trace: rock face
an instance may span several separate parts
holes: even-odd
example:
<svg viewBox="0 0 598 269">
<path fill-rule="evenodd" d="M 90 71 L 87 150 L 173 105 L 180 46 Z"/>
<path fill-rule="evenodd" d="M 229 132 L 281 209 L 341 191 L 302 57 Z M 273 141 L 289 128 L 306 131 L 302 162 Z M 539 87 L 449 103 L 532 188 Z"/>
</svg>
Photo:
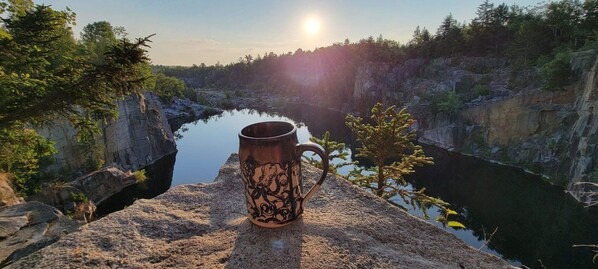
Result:
<svg viewBox="0 0 598 269">
<path fill-rule="evenodd" d="M 570 178 L 568 188 L 575 195 L 580 199 L 585 199 L 580 194 L 587 190 L 588 185 L 577 185 L 576 183 L 582 181 L 596 180 L 595 175 L 591 175 L 592 170 L 598 171 L 598 111 L 595 110 L 598 108 L 598 57 L 588 57 L 590 62 L 593 58 L 594 62 L 589 69 L 584 70 L 584 66 L 583 61 L 578 61 L 573 64 L 574 68 L 582 69 L 582 75 L 576 93 L 577 98 L 574 104 L 574 109 L 576 113 L 575 121 L 563 140 L 565 145 L 563 146 L 569 154 L 563 154 L 565 158 L 571 159 L 571 165 L 568 173 Z M 592 202 L 590 199 L 585 202 Z M 583 59 L 582 56 L 577 59 Z"/>
<path fill-rule="evenodd" d="M 176 146 L 172 132 L 169 127 L 167 120 L 158 97 L 152 93 L 147 93 L 143 95 L 132 95 L 118 102 L 118 118 L 105 124 L 101 124 L 102 134 L 97 141 L 100 146 L 103 159 L 108 163 L 115 163 L 126 170 L 137 170 L 149 165 L 166 155 L 176 152 Z M 55 146 L 59 152 L 54 156 L 56 161 L 55 168 L 68 167 L 77 170 L 85 166 L 86 158 L 82 149 L 75 139 L 76 131 L 71 124 L 64 121 L 38 131 L 39 133 L 56 142 Z"/>
<path fill-rule="evenodd" d="M 587 185 L 578 185 L 577 182 L 595 180 L 593 173 L 598 170 L 598 117 L 594 108 L 598 107 L 598 61 L 595 50 L 575 53 L 571 64 L 575 75 L 572 83 L 562 91 L 550 92 L 542 90 L 542 83 L 536 71 L 521 70 L 516 77 L 509 77 L 510 70 L 504 59 L 464 57 L 435 59 L 424 63 L 411 60 L 393 67 L 386 64 L 369 63 L 357 69 L 353 110 L 362 110 L 372 106 L 371 100 L 382 100 L 389 105 L 394 104 L 408 109 L 416 119 L 420 142 L 473 155 L 479 157 L 521 167 L 546 176 L 551 182 L 567 187 L 578 199 L 586 201 L 579 194 L 590 190 Z M 458 111 L 432 113 L 433 101 L 444 92 L 455 92 L 463 102 L 463 107 Z"/>
<path fill-rule="evenodd" d="M 585 61 L 585 64 L 573 63 L 574 68 L 579 77 L 575 83 L 558 92 L 547 92 L 537 88 L 524 90 L 510 96 L 471 105 L 460 112 L 459 119 L 438 121 L 430 125 L 430 129 L 423 132 L 422 141 L 468 153 L 488 159 L 492 159 L 526 168 L 534 172 L 547 175 L 555 183 L 566 185 L 568 190 L 582 201 L 583 197 L 576 195 L 586 189 L 575 182 L 593 180 L 591 174 L 598 159 L 598 137 L 595 133 L 598 129 L 598 120 L 592 108 L 597 105 L 598 79 L 596 75 L 598 63 L 596 58 L 577 54 L 576 61 Z M 445 136 L 431 135 L 430 130 L 441 130 L 452 127 L 459 135 L 450 134 Z"/>
<path fill-rule="evenodd" d="M 298 221 L 281 229 L 266 229 L 255 226 L 246 219 L 246 209 L 237 156 L 233 155 L 222 168 L 216 183 L 178 186 L 151 200 L 139 200 L 131 206 L 92 223 L 77 233 L 64 236 L 56 243 L 16 262 L 7 268 L 88 268 L 103 267 L 158 268 L 170 267 L 177 268 L 511 268 L 506 262 L 494 256 L 474 249 L 447 232 L 408 214 L 383 200 L 351 185 L 343 179 L 329 175 L 323 186 L 307 205 L 305 215 Z M 322 170 L 305 165 L 303 175 L 310 179 L 316 178 Z"/>
<path fill-rule="evenodd" d="M 113 162 L 118 164 L 129 170 L 137 170 L 152 163 L 166 155 L 176 151 L 176 146 L 172 132 L 169 128 L 167 120 L 158 97 L 152 93 L 146 93 L 145 95 L 139 96 L 130 96 L 119 104 L 119 115 L 124 115 L 113 122 L 104 127 L 104 134 L 106 162 Z"/>
<path fill-rule="evenodd" d="M 57 241 L 64 233 L 69 233 L 74 231 L 80 226 L 77 222 L 69 219 L 54 207 L 37 202 L 29 202 L 0 208 L 0 267 L 14 261 Z"/>
</svg>

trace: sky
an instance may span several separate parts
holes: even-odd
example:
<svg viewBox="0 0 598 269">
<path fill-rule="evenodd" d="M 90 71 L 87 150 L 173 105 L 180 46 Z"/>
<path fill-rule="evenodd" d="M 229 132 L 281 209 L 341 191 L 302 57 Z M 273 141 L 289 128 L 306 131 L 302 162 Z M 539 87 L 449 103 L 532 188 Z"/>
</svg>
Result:
<svg viewBox="0 0 598 269">
<path fill-rule="evenodd" d="M 282 53 L 293 52 L 299 48 L 306 50 L 327 46 L 337 42 L 343 42 L 347 37 L 352 43 L 369 36 L 377 37 L 381 35 L 385 38 L 405 43 L 409 41 L 416 26 L 425 27 L 433 34 L 443 19 L 450 13 L 458 22 L 470 22 L 482 0 L 411 0 L 343 1 L 339 0 L 321 1 L 279 1 L 271 0 L 259 1 L 233 0 L 209 1 L 187 0 L 86 0 L 82 1 L 70 0 L 33 0 L 38 4 L 51 5 L 53 9 L 62 10 L 68 7 L 77 14 L 77 23 L 74 27 L 74 34 L 77 39 L 83 27 L 89 23 L 100 21 L 108 21 L 114 26 L 123 26 L 132 38 L 148 36 L 154 34 L 149 52 L 153 64 L 187 66 L 204 63 L 210 65 L 218 63 L 225 64 L 231 63 L 248 54 L 255 56 L 262 55 L 266 52 Z M 491 1 L 492 2 L 512 4 L 516 2 L 519 6 L 537 5 L 539 0 Z M 311 18 L 319 23 L 319 30 L 310 32 L 305 29 L 305 22 Z"/>
</svg>

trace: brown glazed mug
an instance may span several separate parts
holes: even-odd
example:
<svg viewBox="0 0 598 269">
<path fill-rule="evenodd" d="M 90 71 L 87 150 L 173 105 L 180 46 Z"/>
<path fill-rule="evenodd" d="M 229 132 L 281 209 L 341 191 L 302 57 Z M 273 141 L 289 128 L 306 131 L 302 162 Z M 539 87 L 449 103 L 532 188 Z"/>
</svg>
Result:
<svg viewBox="0 0 598 269">
<path fill-rule="evenodd" d="M 303 212 L 305 204 L 319 188 L 325 179 L 329 166 L 328 159 L 323 148 L 316 144 L 311 142 L 299 144 L 297 139 L 296 128 L 293 124 L 286 122 L 273 121 L 257 123 L 244 127 L 239 134 L 240 145 L 239 150 L 240 165 L 244 184 L 248 213 L 248 219 L 255 224 L 262 227 L 275 228 L 287 225 L 298 219 Z M 304 151 L 312 151 L 319 155 L 323 162 L 323 174 L 317 183 L 303 196 L 303 188 L 301 180 L 301 156 Z"/>
</svg>

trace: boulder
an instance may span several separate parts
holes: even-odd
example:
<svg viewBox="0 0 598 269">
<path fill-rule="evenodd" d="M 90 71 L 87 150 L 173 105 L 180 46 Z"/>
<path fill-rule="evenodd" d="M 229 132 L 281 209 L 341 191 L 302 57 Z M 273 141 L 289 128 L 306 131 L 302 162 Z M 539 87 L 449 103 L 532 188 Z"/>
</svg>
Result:
<svg viewBox="0 0 598 269">
<path fill-rule="evenodd" d="M 151 200 L 139 200 L 125 209 L 111 214 L 86 226 L 83 230 L 63 237 L 54 244 L 17 261 L 7 268 L 85 268 L 108 267 L 141 268 L 389 268 L 512 268 L 509 264 L 495 256 L 474 249 L 446 231 L 409 214 L 400 209 L 336 176 L 329 175 L 322 187 L 309 202 L 301 219 L 283 228 L 269 229 L 256 226 L 248 221 L 242 182 L 240 176 L 238 155 L 232 155 L 222 168 L 215 183 L 176 186 L 165 193 Z M 303 174 L 309 184 L 322 172 L 318 168 L 304 165 Z"/>
<path fill-rule="evenodd" d="M 55 242 L 65 233 L 69 233 L 75 231 L 80 225 L 75 221 L 71 220 L 54 207 L 35 201 L 0 208 L 0 267 L 13 262 L 32 253 L 33 252 Z"/>
<path fill-rule="evenodd" d="M 124 172 L 115 167 L 107 167 L 76 179 L 70 185 L 82 191 L 87 197 L 91 201 L 95 204 L 99 204 L 106 199 L 127 187 L 137 183 L 135 176 L 130 172 Z"/>
<path fill-rule="evenodd" d="M 56 206 L 62 207 L 66 205 L 71 206 L 70 202 L 79 202 L 74 200 L 73 194 L 83 193 L 93 204 L 98 205 L 105 200 L 118 193 L 127 187 L 137 183 L 135 176 L 130 172 L 124 172 L 116 167 L 106 167 L 78 178 L 71 182 L 56 186 L 50 186 L 45 188 L 40 192 L 29 197 L 28 199 Z"/>
</svg>

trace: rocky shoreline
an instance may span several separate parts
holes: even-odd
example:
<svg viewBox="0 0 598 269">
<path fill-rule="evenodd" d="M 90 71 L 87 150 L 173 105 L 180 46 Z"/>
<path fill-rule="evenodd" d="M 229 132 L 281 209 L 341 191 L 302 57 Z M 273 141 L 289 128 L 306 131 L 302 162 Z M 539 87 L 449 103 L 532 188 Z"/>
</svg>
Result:
<svg viewBox="0 0 598 269">
<path fill-rule="evenodd" d="M 164 111 L 169 125 L 172 132 L 175 132 L 180 129 L 182 125 L 191 122 L 214 115 L 220 114 L 224 111 L 222 109 L 204 105 L 201 105 L 192 101 L 188 99 L 181 99 L 177 97 L 174 97 L 172 103 L 164 106 Z"/>
</svg>

